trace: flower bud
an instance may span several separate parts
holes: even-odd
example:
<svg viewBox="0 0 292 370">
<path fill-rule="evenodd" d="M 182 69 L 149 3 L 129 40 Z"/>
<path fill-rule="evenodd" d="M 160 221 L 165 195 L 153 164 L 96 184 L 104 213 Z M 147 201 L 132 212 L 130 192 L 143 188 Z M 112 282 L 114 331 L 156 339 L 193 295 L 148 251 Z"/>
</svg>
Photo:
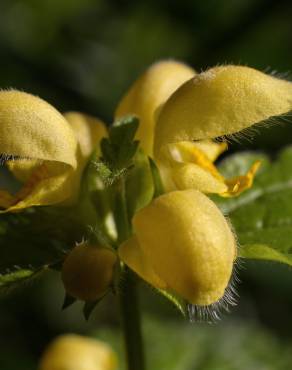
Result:
<svg viewBox="0 0 292 370">
<path fill-rule="evenodd" d="M 137 243 L 133 245 L 133 238 L 126 242 L 119 249 L 120 258 L 139 275 L 151 284 L 160 289 L 164 284 L 164 288 L 174 292 L 193 304 L 202 305 L 209 305 L 219 300 L 223 295 L 230 280 L 237 251 L 235 239 L 228 223 L 218 208 L 207 196 L 196 190 L 186 190 L 167 193 L 155 199 L 152 203 L 141 210 L 134 216 L 133 223 Z M 138 250 L 142 256 L 137 258 Z"/>
<path fill-rule="evenodd" d="M 117 362 L 115 354 L 107 344 L 100 341 L 71 334 L 69 335 L 64 335 L 59 337 L 52 343 L 49 346 L 46 350 L 41 359 L 39 369 L 42 370 L 115 370 L 117 367 Z"/>
<path fill-rule="evenodd" d="M 224 135 L 229 135 L 240 131 L 262 121 L 269 119 L 270 117 L 287 113 L 292 109 L 292 83 L 263 73 L 254 69 L 246 67 L 229 65 L 229 66 L 216 67 L 195 76 L 177 89 L 167 101 L 160 112 L 156 126 L 154 148 L 154 154 L 158 159 L 161 150 L 165 145 L 182 141 L 200 140 L 214 138 Z"/>
<path fill-rule="evenodd" d="M 194 70 L 182 63 L 174 61 L 164 61 L 153 64 L 134 84 L 122 99 L 118 106 L 115 117 L 119 118 L 126 115 L 133 114 L 138 116 L 140 122 L 136 137 L 140 142 L 142 147 L 146 154 L 152 155 L 153 147 L 153 138 L 155 122 L 155 114 L 157 110 L 169 97 L 176 89 L 195 74 Z"/>
<path fill-rule="evenodd" d="M 66 292 L 73 297 L 85 301 L 94 301 L 102 297 L 109 287 L 113 280 L 114 266 L 116 262 L 116 255 L 112 249 L 90 245 L 83 243 L 74 248 L 65 259 L 62 269 L 62 278 Z"/>
</svg>

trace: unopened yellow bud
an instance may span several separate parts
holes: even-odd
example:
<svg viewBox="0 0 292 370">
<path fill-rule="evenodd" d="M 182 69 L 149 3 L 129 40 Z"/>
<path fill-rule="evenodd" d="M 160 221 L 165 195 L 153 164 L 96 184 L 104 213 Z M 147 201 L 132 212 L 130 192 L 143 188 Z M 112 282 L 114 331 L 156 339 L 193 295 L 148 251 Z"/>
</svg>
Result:
<svg viewBox="0 0 292 370">
<path fill-rule="evenodd" d="M 218 208 L 207 196 L 196 190 L 186 190 L 167 193 L 155 199 L 152 203 L 141 210 L 135 215 L 133 222 L 135 237 L 137 241 L 134 247 L 132 238 L 120 247 L 119 254 L 122 260 L 139 275 L 151 284 L 157 287 L 171 290 L 193 304 L 202 305 L 208 305 L 217 301 L 223 296 L 230 279 L 236 254 L 236 243 L 232 232 L 228 223 Z M 139 249 L 141 255 L 138 259 Z M 144 258 L 142 263 L 140 258 Z"/>
<path fill-rule="evenodd" d="M 111 249 L 107 248 L 89 245 L 85 243 L 75 247 L 69 254 L 65 260 L 62 269 L 62 279 L 67 293 L 71 296 L 78 299 L 86 301 L 94 301 L 103 296 L 108 289 L 113 280 L 114 266 L 116 262 L 116 254 Z"/>
<path fill-rule="evenodd" d="M 122 99 L 119 104 L 116 113 L 116 118 L 131 114 L 137 115 L 140 121 L 136 137 L 140 142 L 143 149 L 148 155 L 152 155 L 153 147 L 153 138 L 155 122 L 155 115 L 157 110 L 169 97 L 174 91 L 186 81 L 193 77 L 195 73 L 190 67 L 182 63 L 174 61 L 164 61 L 153 64 L 134 84 Z"/>
<path fill-rule="evenodd" d="M 248 67 L 228 65 L 228 66 L 216 67 L 195 76 L 177 89 L 167 101 L 161 111 L 156 125 L 154 149 L 155 156 L 159 158 L 161 149 L 167 144 L 185 141 L 209 139 L 224 135 L 233 134 L 271 117 L 289 112 L 292 108 L 292 83 L 274 77 Z"/>
<path fill-rule="evenodd" d="M 43 355 L 40 362 L 39 370 L 115 370 L 117 367 L 117 362 L 115 353 L 113 351 L 106 343 L 96 340 L 71 334 L 72 335 L 64 335 L 58 338 L 52 343 L 49 346 Z"/>
</svg>

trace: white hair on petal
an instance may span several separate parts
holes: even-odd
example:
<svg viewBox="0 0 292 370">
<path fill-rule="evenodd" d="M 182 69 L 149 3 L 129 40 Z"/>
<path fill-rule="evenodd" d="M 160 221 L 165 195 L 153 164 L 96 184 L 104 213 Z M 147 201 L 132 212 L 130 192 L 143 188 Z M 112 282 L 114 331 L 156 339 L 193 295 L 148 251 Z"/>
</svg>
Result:
<svg viewBox="0 0 292 370">
<path fill-rule="evenodd" d="M 238 272 L 239 264 L 237 259 L 234 265 L 233 272 L 228 285 L 222 298 L 221 298 L 216 302 L 210 305 L 197 305 L 189 304 L 187 306 L 189 318 L 192 323 L 196 323 L 200 322 L 212 324 L 216 322 L 221 320 L 221 316 L 226 313 L 230 313 L 230 307 L 237 305 L 238 294 L 236 290 L 236 285 L 241 282 L 238 276 Z"/>
</svg>

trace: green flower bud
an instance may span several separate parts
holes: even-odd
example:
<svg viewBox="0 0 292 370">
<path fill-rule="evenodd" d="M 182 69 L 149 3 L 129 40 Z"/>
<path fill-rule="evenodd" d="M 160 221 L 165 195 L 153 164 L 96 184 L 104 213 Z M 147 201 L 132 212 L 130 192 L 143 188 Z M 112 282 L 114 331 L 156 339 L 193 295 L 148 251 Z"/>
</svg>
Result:
<svg viewBox="0 0 292 370">
<path fill-rule="evenodd" d="M 68 255 L 64 262 L 62 270 L 62 278 L 66 292 L 73 297 L 85 301 L 94 301 L 103 296 L 109 287 L 113 279 L 114 268 L 117 258 L 115 253 L 111 249 L 97 246 L 89 245 L 86 242 L 75 247 Z"/>
</svg>

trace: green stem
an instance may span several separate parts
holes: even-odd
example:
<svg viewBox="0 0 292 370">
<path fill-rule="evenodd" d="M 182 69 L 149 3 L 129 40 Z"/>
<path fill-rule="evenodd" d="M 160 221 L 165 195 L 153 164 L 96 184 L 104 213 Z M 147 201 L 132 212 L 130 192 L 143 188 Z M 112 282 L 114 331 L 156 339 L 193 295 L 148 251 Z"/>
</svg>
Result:
<svg viewBox="0 0 292 370">
<path fill-rule="evenodd" d="M 128 239 L 130 235 L 130 228 L 129 224 L 127 207 L 125 190 L 125 186 L 124 179 L 121 179 L 117 185 L 116 184 L 115 204 L 115 208 L 114 212 L 115 216 L 115 220 L 118 234 L 118 244 L 120 244 L 124 241 Z"/>
<path fill-rule="evenodd" d="M 125 341 L 127 365 L 128 365 L 128 370 L 145 370 L 145 366 L 142 337 L 141 326 L 141 317 L 139 307 L 137 287 L 137 282 L 133 273 L 128 269 L 126 269 L 123 284 L 122 290 L 120 294 L 120 307 Z"/>
<path fill-rule="evenodd" d="M 128 370 L 145 370 L 145 366 L 141 325 L 141 317 L 139 307 L 137 287 L 137 280 L 133 273 L 126 267 L 124 268 L 122 286 L 119 294 L 120 302 L 120 306 L 125 344 L 127 364 Z M 129 238 L 131 233 L 131 228 L 127 208 L 124 179 L 121 179 L 117 185 L 115 197 L 115 211 L 114 209 L 115 218 L 118 234 L 118 245 Z"/>
</svg>

